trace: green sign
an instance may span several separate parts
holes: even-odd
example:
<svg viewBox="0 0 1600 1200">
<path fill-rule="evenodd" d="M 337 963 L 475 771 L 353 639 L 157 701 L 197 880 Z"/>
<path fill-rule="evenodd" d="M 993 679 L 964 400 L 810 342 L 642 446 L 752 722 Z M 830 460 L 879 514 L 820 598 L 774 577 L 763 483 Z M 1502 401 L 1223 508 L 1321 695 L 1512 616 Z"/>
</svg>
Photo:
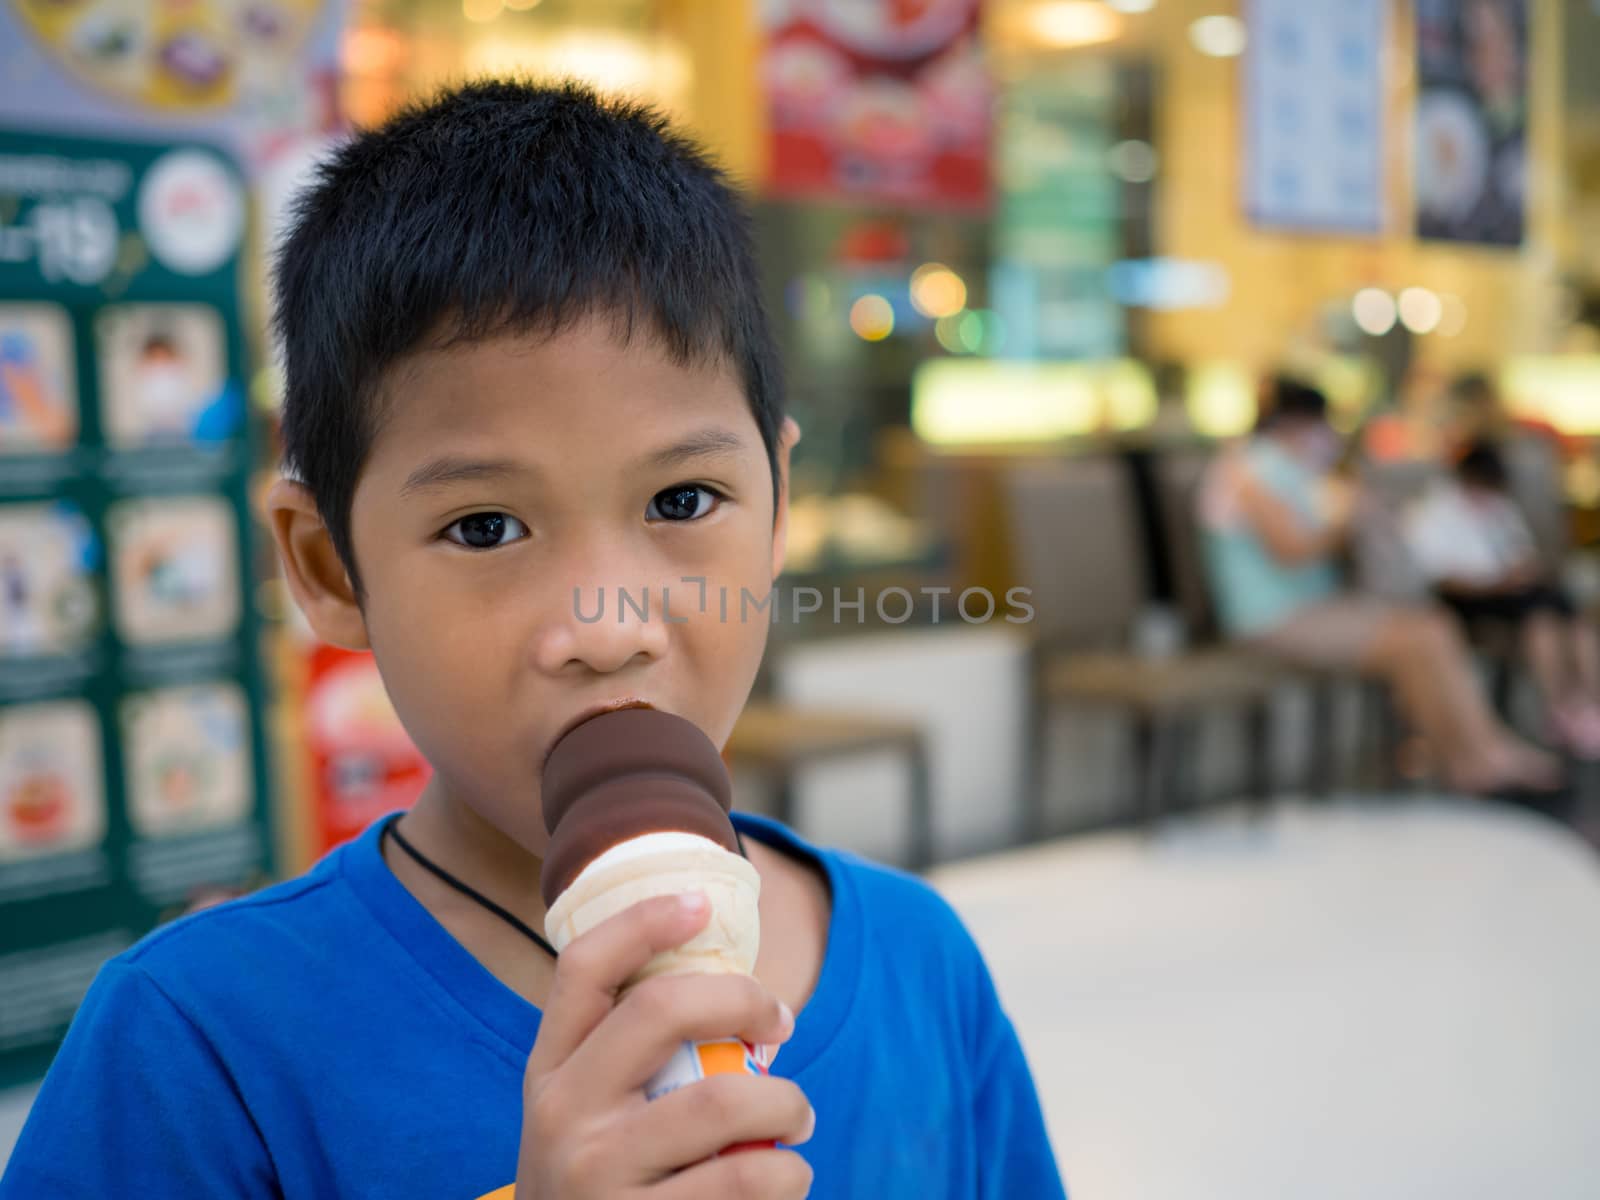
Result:
<svg viewBox="0 0 1600 1200">
<path fill-rule="evenodd" d="M 0 1087 L 42 1074 L 98 965 L 159 923 L 221 891 L 254 884 L 270 869 L 258 631 L 250 589 L 251 535 L 247 497 L 252 452 L 245 400 L 247 350 L 240 319 L 240 256 L 246 233 L 246 191 L 239 169 L 223 154 L 207 146 L 113 142 L 0 131 Z"/>
<path fill-rule="evenodd" d="M 994 236 L 993 303 L 1005 326 L 1004 356 L 1027 358 L 1119 358 L 1125 351 L 1125 319 L 1106 287 L 1107 269 L 1121 257 L 1120 183 L 1107 165 L 1115 139 L 1116 73 L 1107 63 L 1082 62 L 1023 77 L 1011 86 L 999 120 L 997 176 L 1000 194 Z"/>
</svg>

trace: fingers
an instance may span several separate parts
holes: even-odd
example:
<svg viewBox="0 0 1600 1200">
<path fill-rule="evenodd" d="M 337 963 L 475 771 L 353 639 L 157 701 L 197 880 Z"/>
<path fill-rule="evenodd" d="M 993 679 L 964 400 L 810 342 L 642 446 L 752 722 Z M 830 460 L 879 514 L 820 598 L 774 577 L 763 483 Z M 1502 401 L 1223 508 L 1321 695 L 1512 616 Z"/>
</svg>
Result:
<svg viewBox="0 0 1600 1200">
<path fill-rule="evenodd" d="M 555 978 L 527 1069 L 530 1076 L 540 1076 L 563 1064 L 614 1008 L 617 993 L 627 980 L 659 953 L 683 944 L 703 927 L 709 916 L 709 906 L 704 894 L 692 893 L 644 900 L 609 919 L 570 943 L 558 958 Z"/>
<path fill-rule="evenodd" d="M 800 1200 L 808 1195 L 812 1179 L 811 1167 L 795 1151 L 779 1149 L 738 1152 L 713 1159 L 690 1168 L 659 1184 L 648 1193 L 655 1200 L 702 1200 L 706 1197 L 738 1197 L 742 1200 Z"/>
<path fill-rule="evenodd" d="M 655 978 L 638 985 L 570 1056 L 571 1076 L 581 1091 L 576 1101 L 601 1100 L 642 1086 L 666 1063 L 684 1040 L 699 1041 L 739 1037 L 752 1044 L 787 1042 L 794 1030 L 794 1017 L 788 1009 L 752 977 L 732 975 L 705 975 Z"/>
<path fill-rule="evenodd" d="M 641 1166 L 664 1173 L 745 1143 L 778 1141 L 793 1147 L 811 1139 L 816 1117 L 802 1090 L 792 1082 L 778 1078 L 731 1074 L 711 1077 L 662 1096 L 627 1121 L 626 1140 Z"/>
</svg>

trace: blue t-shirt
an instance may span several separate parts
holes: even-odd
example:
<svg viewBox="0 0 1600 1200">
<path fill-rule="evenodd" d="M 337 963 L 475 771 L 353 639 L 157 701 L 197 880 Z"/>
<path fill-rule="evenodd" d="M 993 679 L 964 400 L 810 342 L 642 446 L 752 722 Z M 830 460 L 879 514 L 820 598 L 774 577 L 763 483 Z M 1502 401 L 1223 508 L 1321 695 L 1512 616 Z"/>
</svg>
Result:
<svg viewBox="0 0 1600 1200">
<path fill-rule="evenodd" d="M 107 963 L 91 987 L 33 1106 L 0 1187 L 0 1199 L 100 1200 L 104 1196 L 480 1200 L 513 1184 L 520 1140 L 522 1075 L 539 1025 L 539 1011 L 485 970 L 406 890 L 380 857 L 381 820 L 299 878 L 174 922 Z M 816 988 L 773 1068 L 805 1090 L 818 1116 L 814 1138 L 800 1150 L 815 1170 L 814 1195 L 827 1198 L 1040 1200 L 1064 1195 L 1026 1061 L 977 948 L 953 911 L 924 883 L 845 853 L 817 850 L 775 823 L 741 814 L 735 820 L 745 835 L 822 864 L 834 898 L 825 959 Z"/>
</svg>

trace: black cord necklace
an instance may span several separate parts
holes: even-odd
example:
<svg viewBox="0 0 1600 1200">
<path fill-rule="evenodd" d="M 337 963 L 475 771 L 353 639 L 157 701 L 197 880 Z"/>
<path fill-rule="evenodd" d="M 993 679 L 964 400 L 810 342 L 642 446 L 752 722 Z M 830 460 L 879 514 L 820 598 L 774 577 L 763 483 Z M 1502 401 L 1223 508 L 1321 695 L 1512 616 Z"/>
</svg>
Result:
<svg viewBox="0 0 1600 1200">
<path fill-rule="evenodd" d="M 557 958 L 559 953 L 543 936 L 515 915 L 423 855 L 398 831 L 397 824 L 402 814 L 397 814 L 384 825 L 382 836 L 392 837 L 402 850 L 421 866 L 447 884 L 505 921 L 545 950 L 553 958 Z"/>
<path fill-rule="evenodd" d="M 383 827 L 380 837 L 392 837 L 404 852 L 423 868 L 460 893 L 466 896 L 505 921 L 546 951 L 553 958 L 559 958 L 559 953 L 548 940 L 517 916 L 426 857 L 399 832 L 397 825 L 403 813 L 396 813 Z M 734 830 L 741 856 L 748 859 L 741 831 Z"/>
</svg>

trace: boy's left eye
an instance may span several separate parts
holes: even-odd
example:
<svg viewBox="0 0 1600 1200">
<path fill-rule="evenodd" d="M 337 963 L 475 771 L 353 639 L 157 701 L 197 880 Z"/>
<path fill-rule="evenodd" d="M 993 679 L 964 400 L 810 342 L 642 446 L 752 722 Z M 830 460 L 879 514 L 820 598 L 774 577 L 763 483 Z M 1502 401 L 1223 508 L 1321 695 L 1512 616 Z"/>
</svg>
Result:
<svg viewBox="0 0 1600 1200">
<path fill-rule="evenodd" d="M 683 522 L 703 518 L 715 509 L 722 498 L 721 494 L 710 488 L 697 485 L 675 485 L 656 494 L 651 500 L 647 515 L 652 519 Z"/>
<path fill-rule="evenodd" d="M 502 512 L 478 512 L 462 518 L 452 523 L 445 531 L 445 536 L 451 541 L 471 550 L 485 550 L 497 548 L 527 536 L 528 531 L 525 525 L 516 518 Z"/>
</svg>

